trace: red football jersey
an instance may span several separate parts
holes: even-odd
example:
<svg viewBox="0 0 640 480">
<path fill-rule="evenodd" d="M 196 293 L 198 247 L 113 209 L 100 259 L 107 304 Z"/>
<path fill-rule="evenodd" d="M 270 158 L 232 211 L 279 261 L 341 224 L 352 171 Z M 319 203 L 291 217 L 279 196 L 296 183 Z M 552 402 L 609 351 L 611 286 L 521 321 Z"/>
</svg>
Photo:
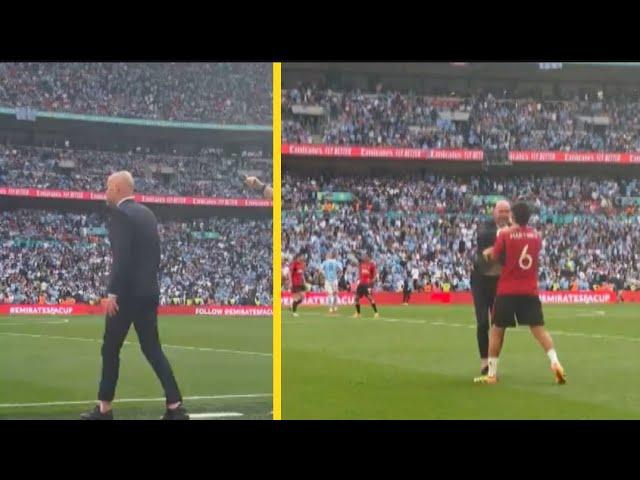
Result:
<svg viewBox="0 0 640 480">
<path fill-rule="evenodd" d="M 304 263 L 299 261 L 293 261 L 290 267 L 290 271 L 292 286 L 304 286 Z"/>
<path fill-rule="evenodd" d="M 361 262 L 359 269 L 359 283 L 362 284 L 368 285 L 372 284 L 375 278 L 376 274 L 376 265 L 372 262 Z"/>
<path fill-rule="evenodd" d="M 498 234 L 493 248 L 494 258 L 499 260 L 504 259 L 502 271 L 498 281 L 497 290 L 497 295 L 538 295 L 538 264 L 542 241 L 540 234 L 534 229 L 530 227 L 520 227 L 516 226 L 502 231 Z"/>
</svg>

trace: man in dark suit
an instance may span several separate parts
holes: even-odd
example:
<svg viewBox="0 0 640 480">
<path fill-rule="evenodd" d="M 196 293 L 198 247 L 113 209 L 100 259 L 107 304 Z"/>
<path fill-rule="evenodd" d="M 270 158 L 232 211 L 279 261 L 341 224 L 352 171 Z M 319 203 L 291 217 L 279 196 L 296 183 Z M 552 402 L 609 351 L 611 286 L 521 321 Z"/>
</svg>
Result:
<svg viewBox="0 0 640 480">
<path fill-rule="evenodd" d="M 182 404 L 182 397 L 169 362 L 163 352 L 160 342 L 157 321 L 157 309 L 159 302 L 158 274 L 160 262 L 160 242 L 155 215 L 145 206 L 134 202 L 134 179 L 128 171 L 113 173 L 107 180 L 106 198 L 109 209 L 108 227 L 113 259 L 108 288 L 107 314 L 102 349 L 102 372 L 98 395 L 99 404 L 80 418 L 88 420 L 113 420 L 112 404 L 119 373 L 119 353 L 132 323 L 138 336 L 142 352 L 151 365 L 165 392 L 167 409 L 162 419 L 171 420 L 185 420 L 189 418 Z"/>
</svg>

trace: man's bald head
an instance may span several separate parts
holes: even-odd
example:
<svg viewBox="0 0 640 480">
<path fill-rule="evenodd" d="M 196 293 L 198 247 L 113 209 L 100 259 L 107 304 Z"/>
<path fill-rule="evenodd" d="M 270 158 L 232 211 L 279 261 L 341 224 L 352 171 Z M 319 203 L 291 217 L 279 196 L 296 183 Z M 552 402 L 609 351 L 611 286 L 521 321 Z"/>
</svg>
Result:
<svg viewBox="0 0 640 480">
<path fill-rule="evenodd" d="M 119 171 L 109 176 L 107 180 L 106 200 L 108 204 L 114 206 L 118 204 L 122 199 L 133 195 L 134 191 L 134 179 L 130 172 L 126 171 Z"/>
<path fill-rule="evenodd" d="M 499 227 L 505 226 L 509 223 L 511 214 L 511 210 L 510 203 L 506 200 L 499 200 L 496 204 L 494 209 L 493 216 L 496 223 Z"/>
</svg>

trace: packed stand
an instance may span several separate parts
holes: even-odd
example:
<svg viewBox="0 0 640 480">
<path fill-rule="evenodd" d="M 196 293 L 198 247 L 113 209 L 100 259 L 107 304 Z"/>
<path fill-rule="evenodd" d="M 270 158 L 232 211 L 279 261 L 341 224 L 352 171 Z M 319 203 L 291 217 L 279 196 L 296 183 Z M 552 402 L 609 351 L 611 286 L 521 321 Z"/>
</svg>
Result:
<svg viewBox="0 0 640 480">
<path fill-rule="evenodd" d="M 301 86 L 282 92 L 283 143 L 320 143 L 346 145 L 391 146 L 418 148 L 467 148 L 471 149 L 498 148 L 517 150 L 606 151 L 640 151 L 640 102 L 636 98 L 583 101 L 577 99 L 552 101 L 533 99 L 498 98 L 489 93 L 465 97 L 429 97 L 406 93 L 379 91 L 372 93 L 365 93 L 358 90 L 339 92 L 319 89 L 315 86 Z M 295 114 L 292 107 L 301 106 L 319 106 L 323 108 L 322 122 L 308 122 L 309 115 Z M 609 124 L 596 121 L 594 117 L 605 117 Z"/>
<path fill-rule="evenodd" d="M 270 63 L 49 63 L 0 63 L 0 107 L 31 107 L 46 111 L 50 111 L 159 120 L 205 122 L 229 124 L 255 124 L 270 125 L 272 121 L 272 76 Z"/>
<path fill-rule="evenodd" d="M 285 175 L 283 183 L 283 257 L 286 261 L 302 250 L 307 256 L 309 276 L 316 290 L 321 288 L 319 266 L 328 251 L 333 250 L 346 266 L 345 280 L 353 285 L 357 279 L 357 258 L 365 252 L 370 252 L 380 271 L 380 288 L 390 291 L 399 291 L 407 275 L 415 289 L 440 289 L 446 284 L 452 290 L 470 290 L 470 272 L 475 256 L 476 229 L 479 222 L 491 215 L 494 200 L 486 200 L 476 208 L 467 208 L 478 195 L 505 197 L 513 201 L 523 197 L 537 205 L 531 224 L 542 232 L 544 242 L 540 270 L 540 288 L 547 290 L 569 289 L 593 290 L 604 284 L 613 284 L 616 289 L 634 289 L 640 286 L 640 257 L 632 241 L 640 234 L 640 216 L 628 207 L 616 207 L 620 195 L 638 194 L 636 179 L 599 181 L 575 177 L 510 177 L 508 181 L 489 177 L 429 177 L 417 181 L 406 178 L 371 178 L 367 182 L 351 177 L 324 179 Z M 344 203 L 317 200 L 317 192 L 352 192 L 354 199 Z M 596 207 L 604 200 L 606 208 Z"/>
<path fill-rule="evenodd" d="M 247 172 L 259 176 L 261 180 L 271 184 L 272 173 L 271 164 L 246 153 L 239 157 L 225 156 L 220 149 L 204 149 L 199 155 L 190 157 L 164 154 L 147 154 L 140 152 L 122 152 L 58 149 L 20 146 L 16 147 L 0 147 L 0 186 L 22 187 L 82 191 L 104 191 L 108 174 L 121 170 L 129 170 L 135 178 L 136 192 L 163 195 L 181 195 L 219 197 L 259 197 L 260 195 L 244 186 L 241 174 Z M 72 166 L 65 166 L 65 162 L 72 162 Z"/>
<path fill-rule="evenodd" d="M 111 254 L 103 216 L 98 214 L 76 214 L 22 209 L 2 212 L 0 216 L 0 303 L 33 304 L 55 304 L 72 302 L 96 304 L 105 296 L 111 260 Z M 160 276 L 161 304 L 177 304 L 270 305 L 272 301 L 271 262 L 271 220 L 247 220 L 211 217 L 182 222 L 164 222 L 159 225 L 162 250 Z"/>
<path fill-rule="evenodd" d="M 583 177 L 521 176 L 498 177 L 489 175 L 475 176 L 447 176 L 425 173 L 421 176 L 417 173 L 405 177 L 371 178 L 350 177 L 310 178 L 285 175 L 282 187 L 282 198 L 285 205 L 292 204 L 303 210 L 311 208 L 317 204 L 317 192 L 351 192 L 354 197 L 352 205 L 355 210 L 415 212 L 440 214 L 449 213 L 481 214 L 490 213 L 494 202 L 492 198 L 497 195 L 512 199 L 523 198 L 529 200 L 541 215 L 572 214 L 636 214 L 638 206 L 628 204 L 629 198 L 640 197 L 640 178 L 624 177 L 606 179 Z"/>
</svg>

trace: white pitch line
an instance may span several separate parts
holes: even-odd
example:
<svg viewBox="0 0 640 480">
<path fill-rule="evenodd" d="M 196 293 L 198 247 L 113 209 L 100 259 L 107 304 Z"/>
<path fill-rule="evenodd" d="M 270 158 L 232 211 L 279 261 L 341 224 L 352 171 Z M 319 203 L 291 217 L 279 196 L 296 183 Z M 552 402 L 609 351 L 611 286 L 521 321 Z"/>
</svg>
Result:
<svg viewBox="0 0 640 480">
<path fill-rule="evenodd" d="M 39 402 L 41 403 L 24 403 L 0 404 L 0 408 L 36 407 L 47 406 L 57 406 L 76 405 L 96 403 L 96 399 L 92 400 L 72 401 Z M 184 397 L 184 400 L 190 400 L 194 401 L 199 400 L 224 399 L 241 398 L 249 398 L 270 397 L 273 395 L 269 393 L 260 393 L 256 394 L 241 394 L 223 395 L 201 396 L 192 396 Z M 115 399 L 113 403 L 127 403 L 148 402 L 165 401 L 166 397 L 160 397 L 156 398 L 141 398 Z"/>
<path fill-rule="evenodd" d="M 601 310 L 595 310 L 593 311 L 579 312 L 574 315 L 577 317 L 599 317 L 606 316 L 606 312 Z"/>
<path fill-rule="evenodd" d="M 635 342 L 640 342 L 640 337 L 629 337 L 620 335 L 594 334 L 579 332 L 574 332 L 556 331 L 550 330 L 549 333 L 553 335 L 591 338 L 595 339 L 616 340 L 623 340 Z M 414 320 L 400 319 L 388 317 L 378 318 L 379 319 L 371 318 L 359 319 L 364 323 L 371 321 L 379 321 L 413 323 L 421 322 L 427 325 L 453 327 L 465 327 L 469 329 L 476 329 L 476 324 L 466 324 L 443 322 L 439 320 L 432 322 Z M 323 314 L 312 312 L 306 312 L 305 315 L 324 316 Z M 525 332 L 528 330 L 520 329 L 509 329 L 516 332 Z M 337 315 L 343 318 L 352 318 L 351 316 L 345 315 Z"/>
<path fill-rule="evenodd" d="M 224 349 L 220 349 L 205 347 L 183 346 L 177 345 L 163 344 L 163 347 L 179 349 L 207 351 L 221 353 L 227 353 L 249 355 L 269 357 L 272 357 L 272 354 L 262 352 L 244 351 Z M 37 338 L 58 339 L 63 340 L 82 341 L 98 343 L 102 343 L 102 339 L 98 339 L 75 337 L 58 336 L 38 334 L 32 334 L 9 332 L 0 332 L 0 335 L 19 336 Z M 125 341 L 124 345 L 139 345 L 139 343 L 135 342 Z"/>
<path fill-rule="evenodd" d="M 9 323 L 7 323 L 0 321 L 0 326 L 25 326 L 34 325 L 57 324 L 68 324 L 69 320 L 70 319 L 62 319 L 64 320 L 54 321 L 47 321 L 41 322 L 35 321 L 31 322 Z"/>
<path fill-rule="evenodd" d="M 196 414 L 189 413 L 189 418 L 195 420 L 199 420 L 217 418 L 236 417 L 240 417 L 244 415 L 242 413 L 234 412 L 215 412 L 213 413 L 194 413 Z"/>
</svg>

